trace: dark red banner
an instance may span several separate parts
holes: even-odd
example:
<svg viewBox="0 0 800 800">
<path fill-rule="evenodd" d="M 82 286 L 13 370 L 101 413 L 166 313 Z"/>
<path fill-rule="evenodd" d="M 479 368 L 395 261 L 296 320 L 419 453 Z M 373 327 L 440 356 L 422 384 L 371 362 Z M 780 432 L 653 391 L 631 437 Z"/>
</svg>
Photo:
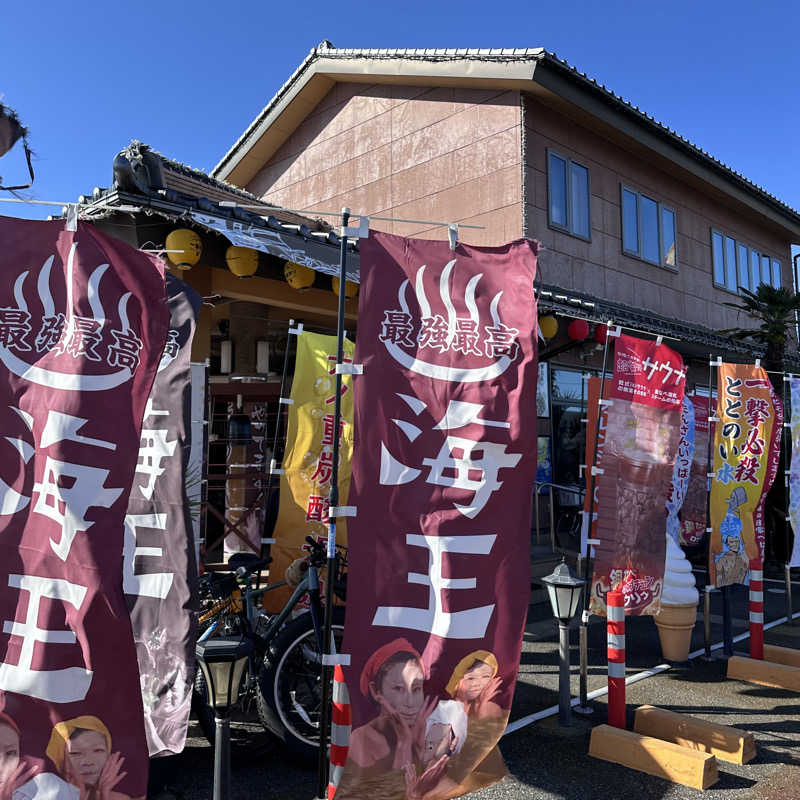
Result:
<svg viewBox="0 0 800 800">
<path fill-rule="evenodd" d="M 681 512 L 680 544 L 684 546 L 698 546 L 706 535 L 707 521 L 709 454 L 709 435 L 713 436 L 713 425 L 709 422 L 710 410 L 709 398 L 695 394 L 689 397 L 693 406 L 695 424 L 694 451 L 690 472 L 687 492 Z"/>
<path fill-rule="evenodd" d="M 193 612 L 197 600 L 196 587 L 197 567 L 186 482 L 191 443 L 190 356 L 197 315 L 202 303 L 201 297 L 186 284 L 168 273 L 166 283 L 171 325 L 144 416 L 138 461 L 125 522 L 123 587 L 128 600 L 137 653 L 148 749 L 151 756 L 182 752 L 186 738 L 194 680 L 196 627 Z"/>
<path fill-rule="evenodd" d="M 685 387 L 685 371 L 681 355 L 662 344 L 620 334 L 615 345 L 614 371 L 609 390 L 608 418 L 603 456 L 597 481 L 598 514 L 591 607 L 595 613 L 605 614 L 605 594 L 612 589 L 620 589 L 624 593 L 626 614 L 654 614 L 658 612 L 665 568 L 667 501 L 671 491 L 673 471 L 679 444 L 681 413 Z"/>
<path fill-rule="evenodd" d="M 138 454 L 142 416 L 167 335 L 168 320 L 163 271 L 156 260 L 81 223 L 76 233 L 66 231 L 63 221 L 44 222 L 0 218 L 0 417 L 5 451 L 0 466 L 0 686 L 4 707 L 0 722 L 3 746 L 19 748 L 3 765 L 0 796 L 30 798 L 139 798 L 145 796 L 148 765 L 137 664 L 129 615 L 123 592 L 123 524 Z"/>
<path fill-rule="evenodd" d="M 336 798 L 447 798 L 489 784 L 506 772 L 496 744 L 506 725 L 514 689 L 528 600 L 531 502 L 536 465 L 536 307 L 533 289 L 536 261 L 536 243 L 525 239 L 497 248 L 458 247 L 452 252 L 447 244 L 373 233 L 361 246 L 361 287 L 356 362 L 364 365 L 364 375 L 355 379 L 356 439 L 349 504 L 358 510 L 349 524 L 350 576 L 344 649 L 353 659 L 345 672 L 354 716 L 349 756 Z"/>
</svg>

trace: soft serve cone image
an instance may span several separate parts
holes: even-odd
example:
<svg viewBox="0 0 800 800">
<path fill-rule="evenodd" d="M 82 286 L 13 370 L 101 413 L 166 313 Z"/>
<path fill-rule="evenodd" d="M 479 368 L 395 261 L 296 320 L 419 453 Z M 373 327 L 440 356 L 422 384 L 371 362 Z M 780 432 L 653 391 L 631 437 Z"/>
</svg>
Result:
<svg viewBox="0 0 800 800">
<path fill-rule="evenodd" d="M 699 597 L 691 567 L 682 549 L 670 535 L 666 533 L 666 563 L 660 612 L 654 617 L 657 626 L 664 658 L 669 661 L 682 662 L 688 659 L 691 637 L 696 620 Z"/>
</svg>

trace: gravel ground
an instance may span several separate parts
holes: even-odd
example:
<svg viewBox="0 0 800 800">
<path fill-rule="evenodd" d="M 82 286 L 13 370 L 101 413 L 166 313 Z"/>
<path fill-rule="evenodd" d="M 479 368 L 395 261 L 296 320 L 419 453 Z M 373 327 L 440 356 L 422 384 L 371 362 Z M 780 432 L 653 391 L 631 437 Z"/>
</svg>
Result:
<svg viewBox="0 0 800 800">
<path fill-rule="evenodd" d="M 716 800 L 800 800 L 800 694 L 725 679 L 726 663 L 721 657 L 708 662 L 699 658 L 627 687 L 629 728 L 636 706 L 647 703 L 742 728 L 755 734 L 759 754 L 749 765 L 737 766 L 718 761 L 720 781 L 704 793 L 587 756 L 591 726 L 606 722 L 607 710 L 604 696 L 593 701 L 594 713 L 587 717 L 574 715 L 571 728 L 561 728 L 553 716 L 506 735 L 499 744 L 508 765 L 509 777 L 489 788 L 469 795 L 472 800 L 500 800 L 507 797 L 535 800 L 614 800 L 618 798 L 712 798 Z M 232 796 L 238 800 L 304 800 L 316 797 L 316 766 L 294 762 L 273 739 L 253 728 L 235 725 L 232 767 Z M 552 620 L 542 619 L 543 608 L 532 606 L 523 646 L 518 684 L 511 716 L 512 721 L 555 705 L 558 700 L 557 631 Z M 213 751 L 194 726 L 184 754 L 153 764 L 150 797 L 162 800 L 205 800 L 212 795 Z M 650 618 L 629 618 L 627 634 L 628 675 L 661 664 L 656 628 Z M 589 690 L 605 687 L 605 625 L 595 617 L 589 631 Z M 793 626 L 783 625 L 767 631 L 766 642 L 800 649 L 800 618 Z M 733 594 L 734 635 L 746 630 L 747 595 L 745 587 L 736 587 Z M 766 620 L 783 616 L 785 595 L 780 594 L 781 583 L 768 583 Z M 721 640 L 720 600 L 716 594 L 711 614 L 713 643 Z M 692 649 L 703 647 L 702 616 L 693 633 Z M 578 662 L 577 635 L 573 633 L 572 664 Z M 800 582 L 795 584 L 795 613 L 800 607 Z M 573 668 L 572 692 L 578 694 L 578 672 Z M 736 645 L 737 652 L 747 653 L 748 641 Z M 167 784 L 170 793 L 156 791 Z"/>
</svg>

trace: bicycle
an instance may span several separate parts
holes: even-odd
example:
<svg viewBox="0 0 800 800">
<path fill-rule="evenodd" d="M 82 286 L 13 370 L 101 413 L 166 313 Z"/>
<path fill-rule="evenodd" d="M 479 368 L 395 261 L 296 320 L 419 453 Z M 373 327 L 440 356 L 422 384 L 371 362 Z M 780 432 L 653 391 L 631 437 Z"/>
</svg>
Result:
<svg viewBox="0 0 800 800">
<path fill-rule="evenodd" d="M 239 700 L 246 714 L 251 712 L 254 701 L 261 726 L 282 740 L 291 753 L 302 756 L 314 755 L 318 747 L 321 712 L 321 689 L 323 625 L 323 609 L 320 590 L 319 570 L 328 564 L 324 544 L 307 537 L 309 548 L 308 569 L 280 613 L 269 615 L 260 608 L 260 600 L 267 591 L 286 585 L 286 580 L 255 588 L 250 585 L 254 573 L 259 572 L 272 559 L 260 559 L 254 554 L 237 554 L 228 561 L 235 573 L 205 579 L 203 589 L 204 612 L 200 617 L 201 624 L 207 624 L 200 637 L 200 641 L 217 634 L 246 636 L 254 642 L 254 647 L 239 688 Z M 213 742 L 214 730 L 213 711 L 207 701 L 207 692 L 200 672 L 195 687 L 199 696 L 196 706 L 196 715 L 201 728 L 208 739 Z M 334 579 L 334 592 L 343 602 L 346 598 L 346 547 L 338 546 Z M 344 609 L 337 605 L 333 610 L 332 647 L 339 649 L 343 635 Z M 290 616 L 306 593 L 309 598 L 309 610 L 290 620 Z"/>
</svg>

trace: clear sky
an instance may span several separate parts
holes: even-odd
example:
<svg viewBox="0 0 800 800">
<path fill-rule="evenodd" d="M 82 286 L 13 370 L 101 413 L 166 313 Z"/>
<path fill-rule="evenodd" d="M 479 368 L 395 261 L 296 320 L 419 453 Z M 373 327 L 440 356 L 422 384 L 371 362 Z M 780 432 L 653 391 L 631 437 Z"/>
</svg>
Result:
<svg viewBox="0 0 800 800">
<path fill-rule="evenodd" d="M 795 208 L 800 210 L 800 5 L 790 0 L 761 2 L 676 0 L 672 2 L 513 2 L 508 0 L 447 2 L 408 0 L 399 3 L 351 2 L 181 2 L 144 0 L 134 3 L 84 1 L 70 4 L 44 0 L 6 1 L 0 24 L 0 94 L 30 128 L 37 178 L 29 197 L 66 202 L 111 182 L 112 157 L 132 139 L 140 139 L 171 158 L 209 171 L 317 43 L 328 38 L 336 47 L 546 47 Z M 19 148 L 0 162 L 4 183 L 25 177 Z M 0 213 L 46 217 L 47 210 L 0 204 Z"/>
</svg>

